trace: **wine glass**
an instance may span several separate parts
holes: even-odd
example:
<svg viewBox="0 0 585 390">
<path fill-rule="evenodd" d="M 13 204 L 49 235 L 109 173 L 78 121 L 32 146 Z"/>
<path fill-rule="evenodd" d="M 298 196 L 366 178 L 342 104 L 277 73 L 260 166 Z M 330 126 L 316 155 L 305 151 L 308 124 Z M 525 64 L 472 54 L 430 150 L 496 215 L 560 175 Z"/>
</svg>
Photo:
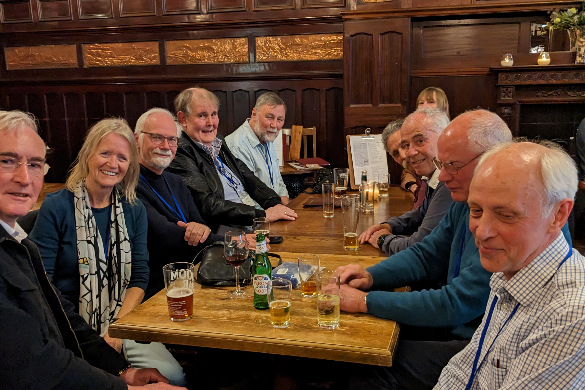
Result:
<svg viewBox="0 0 585 390">
<path fill-rule="evenodd" d="M 241 230 L 236 230 L 234 231 L 229 231 L 225 233 L 224 246 L 224 256 L 228 265 L 234 266 L 236 281 L 236 289 L 230 293 L 236 298 L 245 298 L 245 292 L 240 288 L 239 279 L 239 269 L 240 267 L 248 257 L 248 241 L 247 243 L 245 232 Z"/>
</svg>

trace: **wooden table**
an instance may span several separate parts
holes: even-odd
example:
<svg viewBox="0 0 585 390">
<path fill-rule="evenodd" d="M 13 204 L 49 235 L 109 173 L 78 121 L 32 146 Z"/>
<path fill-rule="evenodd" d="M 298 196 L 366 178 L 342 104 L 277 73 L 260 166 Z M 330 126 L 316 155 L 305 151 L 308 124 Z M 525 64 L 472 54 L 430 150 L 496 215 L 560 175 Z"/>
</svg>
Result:
<svg viewBox="0 0 585 390">
<path fill-rule="evenodd" d="M 157 341 L 165 343 L 313 358 L 385 366 L 391 366 L 398 333 L 398 325 L 393 321 L 377 318 L 371 315 L 342 313 L 339 330 L 320 329 L 317 324 L 317 315 L 314 299 L 300 297 L 297 289 L 292 304 L 291 327 L 284 329 L 275 329 L 269 324 L 269 311 L 253 309 L 253 291 L 251 285 L 245 288 L 249 298 L 241 300 L 227 298 L 227 292 L 233 288 L 213 288 L 196 285 L 194 296 L 194 316 L 190 321 L 174 323 L 170 321 L 163 290 L 109 327 L 110 336 L 141 341 Z M 344 251 L 342 243 L 342 222 L 337 208 L 334 218 L 323 219 L 321 207 L 303 208 L 303 204 L 308 198 L 320 196 L 303 194 L 291 202 L 290 206 L 297 211 L 299 218 L 295 222 L 282 221 L 271 224 L 271 235 L 284 235 L 284 243 L 272 246 L 271 251 L 279 254 L 284 261 L 296 262 L 299 253 L 305 252 L 318 253 L 321 258 L 321 265 L 330 268 L 357 262 L 366 267 L 374 264 L 385 258 L 379 250 L 367 245 L 350 254 Z M 389 215 L 398 215 L 412 208 L 412 196 L 396 187 L 390 187 L 390 197 L 376 204 L 374 213 L 361 218 L 360 229 L 364 229 L 374 223 L 387 219 Z"/>
<path fill-rule="evenodd" d="M 291 325 L 285 329 L 275 329 L 270 325 L 269 311 L 253 309 L 253 290 L 251 286 L 245 287 L 248 299 L 229 299 L 226 294 L 234 288 L 214 288 L 197 285 L 194 295 L 194 315 L 191 320 L 183 322 L 170 322 L 164 290 L 110 326 L 110 336 L 145 341 L 157 341 L 165 343 L 303 357 L 384 366 L 391 366 L 393 354 L 398 335 L 398 327 L 395 322 L 364 314 L 341 313 L 339 329 L 334 330 L 320 329 L 317 324 L 317 313 L 314 298 L 300 298 L 300 290 L 295 290 L 291 308 Z M 357 259 L 366 266 L 372 265 L 379 261 L 381 257 L 336 255 L 321 255 L 321 264 L 331 269 Z M 283 261 L 296 261 L 297 254 L 281 252 Z"/>
<path fill-rule="evenodd" d="M 346 252 L 343 248 L 343 227 L 340 208 L 335 208 L 333 218 L 323 218 L 322 207 L 302 207 L 309 198 L 320 198 L 321 194 L 313 195 L 303 193 L 291 201 L 288 206 L 296 211 L 298 215 L 297 221 L 278 221 L 271 224 L 271 235 L 278 235 L 284 238 L 282 244 L 271 244 L 271 252 L 303 252 L 377 256 L 381 256 L 381 251 L 369 245 L 361 245 L 357 252 Z M 412 193 L 404 191 L 398 187 L 389 187 L 389 197 L 375 202 L 374 213 L 368 214 L 361 213 L 358 229 L 360 233 L 367 229 L 371 225 L 385 221 L 391 216 L 398 216 L 412 209 L 413 201 Z"/>
</svg>

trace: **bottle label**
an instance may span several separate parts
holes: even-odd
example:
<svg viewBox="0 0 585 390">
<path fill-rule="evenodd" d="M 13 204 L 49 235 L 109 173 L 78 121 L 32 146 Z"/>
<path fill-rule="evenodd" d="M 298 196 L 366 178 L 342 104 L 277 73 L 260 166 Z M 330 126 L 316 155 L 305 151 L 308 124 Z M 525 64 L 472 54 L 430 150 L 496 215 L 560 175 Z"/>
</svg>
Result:
<svg viewBox="0 0 585 390">
<path fill-rule="evenodd" d="M 253 280 L 254 291 L 256 295 L 268 295 L 271 289 L 271 280 L 269 276 L 264 274 L 258 274 L 254 275 Z"/>
<path fill-rule="evenodd" d="M 256 242 L 256 248 L 255 253 L 258 254 L 266 253 L 267 252 L 267 248 L 266 241 Z"/>
</svg>

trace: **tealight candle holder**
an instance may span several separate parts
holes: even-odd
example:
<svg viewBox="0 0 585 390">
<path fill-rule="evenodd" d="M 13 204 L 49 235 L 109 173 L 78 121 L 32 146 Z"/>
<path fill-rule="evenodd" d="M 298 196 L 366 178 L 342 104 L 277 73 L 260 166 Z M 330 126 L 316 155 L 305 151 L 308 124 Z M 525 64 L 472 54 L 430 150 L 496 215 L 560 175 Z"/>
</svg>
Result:
<svg viewBox="0 0 585 390">
<path fill-rule="evenodd" d="M 549 52 L 540 52 L 538 56 L 537 63 L 542 66 L 549 65 L 550 63 L 550 57 Z"/>
<path fill-rule="evenodd" d="M 513 56 L 511 53 L 507 53 L 503 55 L 501 61 L 501 66 L 513 66 L 514 63 Z"/>
</svg>

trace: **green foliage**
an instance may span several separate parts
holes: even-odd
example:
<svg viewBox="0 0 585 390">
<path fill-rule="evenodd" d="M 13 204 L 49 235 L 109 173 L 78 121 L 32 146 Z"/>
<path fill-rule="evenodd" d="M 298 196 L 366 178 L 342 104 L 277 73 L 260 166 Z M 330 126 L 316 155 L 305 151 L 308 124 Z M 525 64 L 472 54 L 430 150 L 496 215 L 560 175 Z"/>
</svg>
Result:
<svg viewBox="0 0 585 390">
<path fill-rule="evenodd" d="M 547 27 L 562 30 L 581 29 L 579 30 L 585 31 L 585 2 L 584 0 L 580 8 L 571 8 L 567 10 L 560 10 L 556 9 L 551 12 L 551 18 L 549 22 L 547 22 Z"/>
</svg>

